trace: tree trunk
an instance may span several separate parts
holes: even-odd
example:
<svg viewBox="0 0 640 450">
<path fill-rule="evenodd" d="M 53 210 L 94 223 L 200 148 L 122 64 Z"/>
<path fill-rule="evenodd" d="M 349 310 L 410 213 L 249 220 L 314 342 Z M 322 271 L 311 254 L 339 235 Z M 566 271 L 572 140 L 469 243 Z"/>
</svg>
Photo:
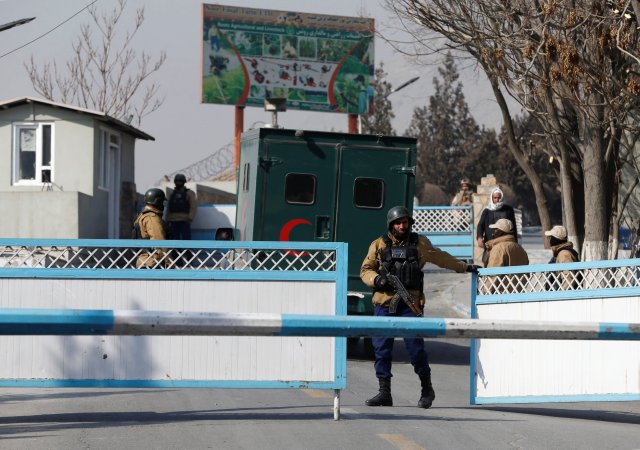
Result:
<svg viewBox="0 0 640 450">
<path fill-rule="evenodd" d="M 491 83 L 495 98 L 501 110 L 508 143 L 508 147 L 516 161 L 526 175 L 532 186 L 536 201 L 536 205 L 540 220 L 541 225 L 543 230 L 548 230 L 552 227 L 546 198 L 540 177 L 538 175 L 526 157 L 520 149 L 517 142 L 511 116 L 507 104 L 496 79 L 485 70 L 485 71 Z"/>
<path fill-rule="evenodd" d="M 567 143 L 562 136 L 562 128 L 551 88 L 546 86 L 545 91 L 545 107 L 551 120 L 554 135 L 552 140 L 558 147 L 560 154 L 560 177 L 564 226 L 566 227 L 569 241 L 573 243 L 577 251 L 580 252 L 580 241 L 576 224 L 576 215 L 573 201 L 574 195 L 573 188 L 573 184 L 570 172 L 570 151 L 567 147 Z"/>
<path fill-rule="evenodd" d="M 603 260 L 607 258 L 607 254 L 609 231 L 609 224 L 607 212 L 609 208 L 607 201 L 607 191 L 604 162 L 604 152 L 601 138 L 597 135 L 601 130 L 585 130 L 584 167 L 584 191 L 585 204 L 589 206 L 585 207 L 585 239 L 582 253 L 584 261 Z"/>
</svg>

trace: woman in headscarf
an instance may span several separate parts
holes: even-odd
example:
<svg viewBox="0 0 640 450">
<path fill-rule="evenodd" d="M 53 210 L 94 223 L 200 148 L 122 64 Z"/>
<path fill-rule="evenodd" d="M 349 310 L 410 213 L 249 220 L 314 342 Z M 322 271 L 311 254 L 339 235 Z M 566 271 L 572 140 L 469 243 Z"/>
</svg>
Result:
<svg viewBox="0 0 640 450">
<path fill-rule="evenodd" d="M 504 194 L 500 188 L 496 188 L 491 192 L 491 196 L 487 205 L 481 214 L 476 230 L 477 245 L 485 249 L 485 243 L 493 238 L 494 230 L 488 226 L 494 224 L 499 220 L 503 218 L 510 220 L 513 226 L 513 230 L 517 230 L 514 210 L 512 207 L 504 203 Z M 486 261 L 487 251 L 483 256 L 483 262 L 486 267 Z M 517 243 L 517 232 L 514 232 L 515 239 Z"/>
</svg>

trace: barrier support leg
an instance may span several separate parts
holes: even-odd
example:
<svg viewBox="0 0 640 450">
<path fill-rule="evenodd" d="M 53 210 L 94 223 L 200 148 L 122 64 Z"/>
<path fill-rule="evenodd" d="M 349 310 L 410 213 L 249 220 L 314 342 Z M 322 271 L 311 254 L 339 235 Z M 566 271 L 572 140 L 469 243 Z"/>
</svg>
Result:
<svg viewBox="0 0 640 450">
<path fill-rule="evenodd" d="M 335 388 L 334 393 L 334 421 L 336 421 L 340 420 L 340 390 Z"/>
</svg>

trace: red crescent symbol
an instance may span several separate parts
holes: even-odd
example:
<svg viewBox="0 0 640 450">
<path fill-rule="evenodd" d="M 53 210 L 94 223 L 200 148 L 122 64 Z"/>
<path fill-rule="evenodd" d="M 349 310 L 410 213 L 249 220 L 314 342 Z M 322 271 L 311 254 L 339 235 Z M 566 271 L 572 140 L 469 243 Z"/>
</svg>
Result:
<svg viewBox="0 0 640 450">
<path fill-rule="evenodd" d="M 297 226 L 303 224 L 307 225 L 311 225 L 311 223 L 305 219 L 300 218 L 296 218 L 291 220 L 284 224 L 280 231 L 279 238 L 280 241 L 289 241 L 290 234 L 293 229 Z M 287 254 L 290 254 L 296 256 L 300 255 L 300 253 L 295 251 L 287 251 Z M 303 257 L 307 252 L 302 252 Z"/>
<path fill-rule="evenodd" d="M 279 241 L 289 241 L 290 234 L 293 229 L 297 226 L 303 224 L 307 225 L 311 225 L 311 223 L 305 219 L 297 218 L 289 221 L 281 228 L 279 236 Z"/>
</svg>

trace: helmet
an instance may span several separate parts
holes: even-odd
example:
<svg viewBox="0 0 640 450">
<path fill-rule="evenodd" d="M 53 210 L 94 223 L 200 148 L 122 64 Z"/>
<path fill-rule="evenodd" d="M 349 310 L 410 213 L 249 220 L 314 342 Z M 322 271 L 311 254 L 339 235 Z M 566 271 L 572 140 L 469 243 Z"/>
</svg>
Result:
<svg viewBox="0 0 640 450">
<path fill-rule="evenodd" d="M 414 222 L 411 214 L 407 208 L 403 206 L 395 206 L 388 211 L 387 216 L 387 225 L 388 229 L 391 229 L 392 223 L 397 220 L 401 218 L 408 217 L 411 226 Z"/>
<path fill-rule="evenodd" d="M 183 174 L 179 173 L 174 176 L 174 182 L 179 182 L 186 183 L 186 176 Z"/>
<path fill-rule="evenodd" d="M 157 208 L 162 209 L 164 205 L 166 198 L 164 191 L 158 188 L 152 188 L 147 190 L 144 196 L 144 200 L 145 204 L 151 205 Z"/>
<path fill-rule="evenodd" d="M 470 182 L 468 178 L 462 178 L 459 183 L 460 185 L 464 184 L 468 184 L 469 186 Z"/>
</svg>

